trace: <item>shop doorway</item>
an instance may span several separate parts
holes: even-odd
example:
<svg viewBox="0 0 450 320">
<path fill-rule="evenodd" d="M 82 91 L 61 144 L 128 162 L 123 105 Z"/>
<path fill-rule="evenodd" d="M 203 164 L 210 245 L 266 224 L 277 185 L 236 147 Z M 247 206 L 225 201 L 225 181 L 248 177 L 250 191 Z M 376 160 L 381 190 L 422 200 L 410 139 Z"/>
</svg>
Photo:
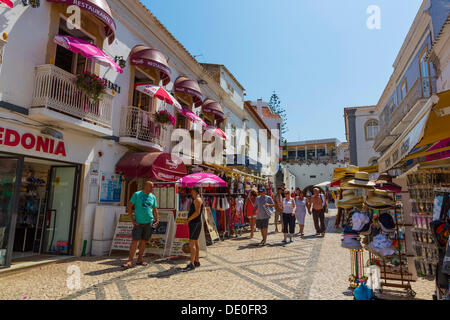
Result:
<svg viewBox="0 0 450 320">
<path fill-rule="evenodd" d="M 80 169 L 79 165 L 67 164 L 60 162 L 19 156 L 15 157 L 4 157 L 0 156 L 0 165 L 2 169 L 0 183 L 0 248 L 4 250 L 4 259 L 0 261 L 0 267 L 9 265 L 15 261 L 26 259 L 43 254 L 57 254 L 68 255 L 73 254 L 74 229 L 77 209 L 77 202 L 79 189 Z M 15 174 L 15 180 L 11 179 Z"/>
</svg>

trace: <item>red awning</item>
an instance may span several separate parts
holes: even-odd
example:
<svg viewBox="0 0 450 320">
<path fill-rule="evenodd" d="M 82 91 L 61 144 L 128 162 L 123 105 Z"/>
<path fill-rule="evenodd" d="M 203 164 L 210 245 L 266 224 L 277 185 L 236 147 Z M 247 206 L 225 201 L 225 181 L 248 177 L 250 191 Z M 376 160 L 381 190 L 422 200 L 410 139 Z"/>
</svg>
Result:
<svg viewBox="0 0 450 320">
<path fill-rule="evenodd" d="M 132 65 L 143 66 L 153 68 L 159 71 L 161 80 L 163 81 L 163 86 L 167 85 L 170 81 L 171 75 L 171 70 L 168 64 L 168 60 L 166 56 L 162 52 L 157 49 L 143 46 L 137 46 L 132 49 L 130 56 L 130 60 Z"/>
<path fill-rule="evenodd" d="M 122 173 L 127 179 L 140 178 L 148 178 L 162 181 L 173 182 L 187 175 L 187 169 L 181 158 L 170 153 L 157 152 L 153 153 L 132 153 L 124 155 L 118 162 L 116 165 L 116 171 Z"/>
<path fill-rule="evenodd" d="M 174 84 L 174 92 L 184 93 L 185 94 L 190 95 L 193 97 L 194 105 L 199 108 L 202 104 L 203 99 L 203 95 L 197 81 L 188 78 L 183 76 L 182 76 L 178 78 L 177 78 Z"/>
<path fill-rule="evenodd" d="M 75 5 L 88 12 L 92 14 L 101 21 L 105 24 L 105 34 L 108 39 L 109 37 L 109 44 L 112 44 L 115 38 L 116 25 L 112 17 L 112 13 L 110 8 L 106 0 L 47 0 L 48 2 L 61 3 L 68 5 L 68 6 Z"/>
<path fill-rule="evenodd" d="M 206 113 L 213 114 L 217 120 L 223 120 L 224 118 L 224 114 L 222 106 L 217 102 L 211 99 L 206 99 L 203 103 L 202 108 L 202 112 Z"/>
</svg>

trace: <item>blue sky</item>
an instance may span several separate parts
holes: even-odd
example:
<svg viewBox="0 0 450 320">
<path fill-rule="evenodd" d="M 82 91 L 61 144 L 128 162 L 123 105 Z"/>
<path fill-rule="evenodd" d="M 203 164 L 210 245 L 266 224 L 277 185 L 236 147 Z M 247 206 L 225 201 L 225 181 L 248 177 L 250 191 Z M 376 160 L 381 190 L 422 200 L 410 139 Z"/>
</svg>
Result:
<svg viewBox="0 0 450 320">
<path fill-rule="evenodd" d="M 336 137 L 342 141 L 346 140 L 343 113 L 344 107 L 376 104 L 393 70 L 392 65 L 422 1 L 418 0 L 209 0 L 142 0 L 150 10 L 187 49 L 193 55 L 202 55 L 196 58 L 200 62 L 224 64 L 245 88 L 249 100 L 263 99 L 267 101 L 275 89 L 288 114 L 287 123 L 289 130 L 285 137 L 290 141 Z M 377 5 L 381 11 L 381 30 L 369 30 L 365 24 L 370 15 L 366 11 L 370 5 Z"/>
</svg>

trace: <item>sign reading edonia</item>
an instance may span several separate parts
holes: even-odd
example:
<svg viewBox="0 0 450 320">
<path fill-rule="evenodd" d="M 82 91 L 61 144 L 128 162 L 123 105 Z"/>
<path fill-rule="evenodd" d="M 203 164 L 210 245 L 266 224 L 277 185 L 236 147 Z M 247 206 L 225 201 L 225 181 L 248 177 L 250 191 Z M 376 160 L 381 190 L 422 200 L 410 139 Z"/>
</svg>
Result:
<svg viewBox="0 0 450 320">
<path fill-rule="evenodd" d="M 60 155 L 66 158 L 66 153 L 64 141 L 61 141 L 46 137 L 39 136 L 31 133 L 24 133 L 22 134 L 12 129 L 0 127 L 0 145 L 4 145 L 10 147 L 15 147 L 20 146 L 27 150 L 34 150 L 38 152 L 46 153 L 56 155 Z"/>
</svg>

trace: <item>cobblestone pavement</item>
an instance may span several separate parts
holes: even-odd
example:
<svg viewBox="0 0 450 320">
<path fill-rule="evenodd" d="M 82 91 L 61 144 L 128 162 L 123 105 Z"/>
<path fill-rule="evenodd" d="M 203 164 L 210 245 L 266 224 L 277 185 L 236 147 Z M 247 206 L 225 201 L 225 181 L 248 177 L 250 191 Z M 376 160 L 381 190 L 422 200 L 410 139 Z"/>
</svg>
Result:
<svg viewBox="0 0 450 320">
<path fill-rule="evenodd" d="M 130 299 L 216 299 L 257 300 L 273 299 L 292 300 L 315 299 L 319 300 L 338 299 L 353 299 L 348 289 L 348 277 L 350 269 L 349 251 L 340 247 L 340 231 L 334 229 L 334 220 L 335 210 L 331 210 L 326 220 L 328 228 L 325 238 L 315 238 L 312 218 L 307 215 L 304 239 L 296 237 L 294 243 L 282 245 L 282 233 L 274 233 L 273 223 L 269 227 L 268 246 L 260 248 L 256 246 L 261 240 L 259 233 L 253 239 L 249 239 L 246 234 L 239 238 L 234 238 L 209 246 L 206 257 L 201 258 L 202 267 L 187 273 L 179 272 L 177 268 L 185 266 L 186 261 L 171 261 L 148 257 L 149 266 L 122 271 L 120 265 L 125 262 L 125 256 L 75 258 L 9 275 L 0 277 L 0 299 Z M 423 281 L 414 284 L 413 288 L 418 293 L 416 298 L 431 299 L 434 285 L 432 281 Z M 72 273 L 68 273 L 68 267 L 75 265 L 81 270 L 80 288 L 73 290 L 68 289 L 67 283 Z"/>
</svg>

